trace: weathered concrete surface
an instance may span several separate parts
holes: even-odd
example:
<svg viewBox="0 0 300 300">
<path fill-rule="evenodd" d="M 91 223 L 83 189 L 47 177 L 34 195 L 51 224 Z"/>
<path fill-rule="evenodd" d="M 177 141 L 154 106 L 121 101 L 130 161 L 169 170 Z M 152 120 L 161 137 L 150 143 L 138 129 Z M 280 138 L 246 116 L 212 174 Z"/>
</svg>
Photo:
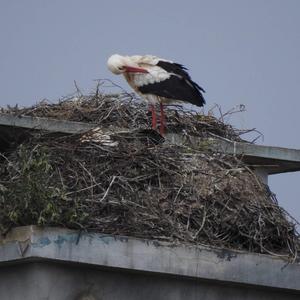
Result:
<svg viewBox="0 0 300 300">
<path fill-rule="evenodd" d="M 0 299 L 7 300 L 128 300 L 221 300 L 299 300 L 299 295 L 278 290 L 263 289 L 255 287 L 225 285 L 212 282 L 158 274 L 126 272 L 121 270 L 99 269 L 92 267 L 94 266 L 61 264 L 54 262 L 33 262 L 31 263 L 0 267 Z"/>
<path fill-rule="evenodd" d="M 224 139 L 217 139 L 215 138 L 204 141 L 196 137 L 192 137 L 190 136 L 186 137 L 176 134 L 168 133 L 165 137 L 172 143 L 180 145 L 187 145 L 195 147 L 195 148 L 208 147 L 218 152 L 235 155 L 243 160 L 243 161 L 254 169 L 263 169 L 267 175 L 289 172 L 300 171 L 300 150 L 280 147 L 266 146 L 240 142 L 235 142 Z"/>
<path fill-rule="evenodd" d="M 202 247 L 178 246 L 153 241 L 99 234 L 84 233 L 80 235 L 77 231 L 53 228 L 40 229 L 34 226 L 15 228 L 0 245 L 0 299 L 21 299 L 25 300 L 44 299 L 75 299 L 81 293 L 90 292 L 95 299 L 202 299 L 207 300 L 252 299 L 300 299 L 300 264 L 287 264 L 286 261 L 268 256 L 234 251 L 214 249 Z"/>
<path fill-rule="evenodd" d="M 61 120 L 56 119 L 35 117 L 28 116 L 24 116 L 20 115 L 18 116 L 7 114 L 0 113 L 0 125 L 15 127 L 26 128 L 40 130 L 46 130 L 56 132 L 63 132 L 72 134 L 77 133 L 85 132 L 97 126 L 93 124 L 78 122 Z"/>
<path fill-rule="evenodd" d="M 232 154 L 242 157 L 244 162 L 250 165 L 255 169 L 256 168 L 264 169 L 268 174 L 275 174 L 287 172 L 292 172 L 300 170 L 300 150 L 296 149 L 292 149 L 280 147 L 267 146 L 244 143 L 232 142 L 223 140 L 215 141 L 215 146 L 222 150 L 221 151 L 225 153 Z"/>
</svg>

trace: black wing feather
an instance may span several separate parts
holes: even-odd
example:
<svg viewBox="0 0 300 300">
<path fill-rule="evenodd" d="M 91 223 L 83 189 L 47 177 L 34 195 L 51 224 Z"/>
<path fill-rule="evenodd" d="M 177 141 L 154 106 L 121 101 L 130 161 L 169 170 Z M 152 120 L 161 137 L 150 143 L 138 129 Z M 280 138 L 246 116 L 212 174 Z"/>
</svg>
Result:
<svg viewBox="0 0 300 300">
<path fill-rule="evenodd" d="M 199 89 L 195 88 L 188 84 L 184 78 L 179 77 L 175 75 L 171 75 L 171 77 L 163 81 L 151 84 L 144 85 L 139 87 L 139 91 L 144 94 L 153 94 L 158 96 L 172 99 L 177 100 L 185 101 L 198 106 L 202 106 L 205 104 L 205 100 Z"/>
<path fill-rule="evenodd" d="M 183 77 L 183 78 L 187 80 L 201 91 L 205 93 L 205 90 L 192 80 L 190 76 L 187 72 L 187 68 L 185 67 L 181 64 L 177 63 L 173 63 L 165 61 L 159 61 L 156 65 L 162 68 L 168 72 L 176 74 Z"/>
<path fill-rule="evenodd" d="M 144 94 L 153 94 L 158 96 L 172 99 L 177 100 L 181 100 L 198 106 L 202 106 L 205 104 L 205 100 L 201 92 L 205 92 L 198 84 L 192 81 L 190 75 L 186 72 L 186 68 L 180 64 L 163 61 L 159 61 L 156 65 L 162 68 L 168 72 L 175 74 L 176 75 L 172 75 L 167 79 L 156 83 L 144 85 L 139 87 L 139 91 Z"/>
</svg>

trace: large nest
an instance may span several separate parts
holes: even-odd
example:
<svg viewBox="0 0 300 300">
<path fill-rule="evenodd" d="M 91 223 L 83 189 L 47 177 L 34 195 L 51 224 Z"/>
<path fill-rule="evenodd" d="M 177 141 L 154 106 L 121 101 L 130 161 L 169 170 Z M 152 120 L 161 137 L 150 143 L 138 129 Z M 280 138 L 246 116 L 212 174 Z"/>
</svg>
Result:
<svg viewBox="0 0 300 300">
<path fill-rule="evenodd" d="M 102 134 L 101 130 L 75 135 L 64 135 L 41 133 L 32 133 L 31 138 L 20 145 L 15 151 L 2 156 L 0 188 L 0 221 L 2 233 L 14 226 L 34 224 L 43 225 L 63 226 L 106 233 L 162 240 L 173 242 L 198 244 L 238 249 L 287 257 L 296 258 L 299 245 L 299 237 L 294 225 L 285 211 L 279 207 L 274 196 L 251 170 L 235 157 L 213 152 L 209 148 L 205 139 L 199 149 L 164 143 L 152 137 L 151 131 L 135 131 L 138 127 L 149 128 L 147 110 L 136 103 L 119 100 L 119 96 L 105 96 L 97 94 L 89 97 L 80 97 L 76 100 L 68 99 L 57 104 L 42 104 L 23 110 L 10 109 L 9 113 L 18 113 L 97 123 L 103 127 L 116 126 L 129 129 L 127 133 L 114 133 L 109 136 Z M 192 116 L 182 112 L 168 111 L 168 128 L 208 138 L 211 134 L 239 140 L 239 133 L 229 126 L 214 118 L 197 114 Z"/>
<path fill-rule="evenodd" d="M 56 119 L 98 124 L 103 128 L 107 128 L 111 127 L 121 129 L 145 129 L 150 128 L 150 114 L 145 103 L 131 94 L 126 93 L 114 94 L 109 95 L 100 93 L 97 88 L 96 94 L 86 95 L 77 94 L 62 98 L 58 103 L 53 104 L 46 100 L 42 101 L 34 106 L 23 108 L 16 107 L 1 108 L 0 112 L 10 114 L 38 117 L 44 117 Z M 169 132 L 178 133 L 207 138 L 214 137 L 222 137 L 231 140 L 238 141 L 242 140 L 240 136 L 248 132 L 248 130 L 241 130 L 235 129 L 230 125 L 225 123 L 223 119 L 225 115 L 237 112 L 239 109 L 228 112 L 224 114 L 221 113 L 219 118 L 214 117 L 211 110 L 207 116 L 200 112 L 185 110 L 182 106 L 170 105 L 165 107 L 166 111 L 167 128 Z"/>
</svg>

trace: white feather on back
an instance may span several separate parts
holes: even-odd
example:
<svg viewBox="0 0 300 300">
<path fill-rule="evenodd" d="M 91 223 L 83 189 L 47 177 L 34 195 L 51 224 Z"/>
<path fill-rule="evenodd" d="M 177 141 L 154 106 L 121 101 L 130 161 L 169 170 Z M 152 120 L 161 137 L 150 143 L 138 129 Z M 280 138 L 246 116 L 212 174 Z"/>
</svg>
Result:
<svg viewBox="0 0 300 300">
<path fill-rule="evenodd" d="M 146 64 L 155 66 L 160 60 L 166 61 L 165 60 L 160 58 L 156 56 L 150 55 L 142 55 L 144 56 L 139 55 L 135 55 L 133 56 L 127 56 L 127 59 L 139 65 L 142 64 Z"/>
<path fill-rule="evenodd" d="M 140 66 L 145 69 L 150 73 L 136 73 L 130 74 L 130 80 L 134 86 L 139 87 L 146 85 L 160 82 L 170 78 L 171 74 L 166 71 L 163 69 L 157 66 Z"/>
</svg>

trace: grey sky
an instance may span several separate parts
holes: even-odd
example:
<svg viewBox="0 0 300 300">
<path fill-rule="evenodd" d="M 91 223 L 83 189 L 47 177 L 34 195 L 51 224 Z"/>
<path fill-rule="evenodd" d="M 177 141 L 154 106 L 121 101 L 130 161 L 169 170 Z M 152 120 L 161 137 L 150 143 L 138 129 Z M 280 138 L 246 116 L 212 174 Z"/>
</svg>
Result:
<svg viewBox="0 0 300 300">
<path fill-rule="evenodd" d="M 107 57 L 113 53 L 126 54 L 151 54 L 181 62 L 189 68 L 193 79 L 206 89 L 207 110 L 217 102 L 225 112 L 237 104 L 245 104 L 247 112 L 232 118 L 232 122 L 237 126 L 243 128 L 255 127 L 264 133 L 265 139 L 259 143 L 285 147 L 300 148 L 300 140 L 298 134 L 300 127 L 299 113 L 300 109 L 299 93 L 300 69 L 300 0 L 260 0 L 154 1 L 53 0 L 49 1 L 35 0 L 0 0 L 0 105 L 11 104 L 30 105 L 44 98 L 54 100 L 74 91 L 73 79 L 84 91 L 89 92 L 97 78 L 110 78 L 130 91 L 123 79 L 109 73 L 106 67 Z M 270 180 L 271 189 L 277 193 L 280 204 L 300 221 L 300 202 L 298 198 L 300 186 L 300 173 L 272 176 Z"/>
</svg>

